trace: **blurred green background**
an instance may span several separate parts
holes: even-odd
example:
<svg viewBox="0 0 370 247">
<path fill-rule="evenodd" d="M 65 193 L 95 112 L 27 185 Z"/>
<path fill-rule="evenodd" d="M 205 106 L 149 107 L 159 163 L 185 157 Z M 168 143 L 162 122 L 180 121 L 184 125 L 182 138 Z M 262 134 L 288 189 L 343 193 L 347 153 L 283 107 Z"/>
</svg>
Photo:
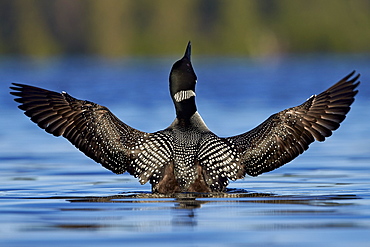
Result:
<svg viewBox="0 0 370 247">
<path fill-rule="evenodd" d="M 169 0 L 0 0 L 0 54 L 21 54 L 39 56 L 74 54 L 93 54 L 105 56 L 161 55 L 176 54 L 183 50 L 188 40 L 192 40 L 197 55 L 216 55 L 265 56 L 286 53 L 325 52 L 342 52 L 361 53 L 370 51 L 370 0 L 183 0 L 179 1 Z"/>
</svg>

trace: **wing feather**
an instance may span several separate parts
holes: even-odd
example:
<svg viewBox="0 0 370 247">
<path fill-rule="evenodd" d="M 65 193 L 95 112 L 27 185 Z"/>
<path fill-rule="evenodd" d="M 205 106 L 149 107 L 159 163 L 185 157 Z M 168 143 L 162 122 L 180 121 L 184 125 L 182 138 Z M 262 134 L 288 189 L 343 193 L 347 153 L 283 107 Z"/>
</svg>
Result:
<svg viewBox="0 0 370 247">
<path fill-rule="evenodd" d="M 14 90 L 11 94 L 17 96 L 15 101 L 21 104 L 19 108 L 24 111 L 27 116 L 41 128 L 47 132 L 56 136 L 63 136 L 86 155 L 102 165 L 106 168 L 116 173 L 122 173 L 127 170 L 131 174 L 140 177 L 142 183 L 147 182 L 155 173 L 159 181 L 164 166 L 170 162 L 171 154 L 172 150 L 166 135 L 164 131 L 151 134 L 139 131 L 127 125 L 121 121 L 114 115 L 107 108 L 89 101 L 79 100 L 64 92 L 60 93 L 22 84 L 13 83 L 14 87 L 10 88 Z M 162 147 L 166 151 L 159 152 Z M 160 157 L 155 156 L 158 151 Z"/>
<path fill-rule="evenodd" d="M 350 105 L 354 102 L 354 97 L 358 91 L 354 89 L 359 85 L 358 79 L 360 75 L 353 76 L 353 72 L 323 92 L 318 95 L 314 95 L 301 105 L 287 109 L 273 115 L 257 127 L 246 133 L 232 137 L 226 139 L 237 146 L 240 157 L 240 163 L 247 174 L 254 176 L 273 170 L 289 162 L 305 151 L 314 140 L 320 141 L 324 141 L 326 137 L 331 136 L 333 131 L 339 128 L 340 124 L 345 118 L 350 109 Z"/>
</svg>

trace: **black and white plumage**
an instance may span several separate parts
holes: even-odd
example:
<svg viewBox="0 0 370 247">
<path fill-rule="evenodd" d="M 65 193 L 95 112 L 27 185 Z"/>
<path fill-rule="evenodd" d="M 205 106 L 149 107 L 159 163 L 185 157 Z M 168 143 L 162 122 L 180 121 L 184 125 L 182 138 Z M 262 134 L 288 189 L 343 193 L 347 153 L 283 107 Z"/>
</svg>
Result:
<svg viewBox="0 0 370 247">
<path fill-rule="evenodd" d="M 209 130 L 198 113 L 195 102 L 195 93 L 196 77 L 190 60 L 191 46 L 189 41 L 184 57 L 173 65 L 170 75 L 170 91 L 176 110 L 176 118 L 168 128 L 154 133 L 146 133 L 135 129 L 122 122 L 105 107 L 89 101 L 78 100 L 65 92 L 59 93 L 31 86 L 15 83 L 11 94 L 18 97 L 14 100 L 22 105 L 18 107 L 41 128 L 56 136 L 63 136 L 86 155 L 116 174 L 127 172 L 139 179 L 140 183 L 151 182 L 153 192 L 165 193 L 180 192 L 215 192 L 224 191 L 229 181 L 243 178 L 246 174 L 254 176 L 273 170 L 289 162 L 306 150 L 313 141 L 323 141 L 337 129 L 346 116 L 357 92 L 359 74 L 355 77 L 353 72 L 320 94 L 312 96 L 304 103 L 272 115 L 268 119 L 252 130 L 243 134 L 226 138 L 219 137 Z"/>
</svg>

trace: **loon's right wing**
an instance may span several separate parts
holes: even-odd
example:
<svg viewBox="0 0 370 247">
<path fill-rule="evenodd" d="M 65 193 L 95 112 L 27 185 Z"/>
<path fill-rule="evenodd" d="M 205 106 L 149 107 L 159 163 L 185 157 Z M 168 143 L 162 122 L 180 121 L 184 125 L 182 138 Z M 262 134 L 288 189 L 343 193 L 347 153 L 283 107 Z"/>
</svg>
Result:
<svg viewBox="0 0 370 247">
<path fill-rule="evenodd" d="M 136 177 L 139 177 L 141 183 L 146 183 L 155 174 L 154 178 L 161 176 L 161 170 L 170 160 L 172 150 L 170 146 L 169 136 L 163 131 L 152 133 L 146 133 L 135 129 L 122 122 L 105 107 L 89 101 L 79 100 L 64 92 L 60 93 L 22 84 L 12 83 L 17 87 L 11 87 L 14 91 L 10 93 L 20 98 L 15 99 L 16 102 L 20 103 L 19 108 L 24 111 L 27 116 L 41 128 L 55 136 L 63 136 L 86 155 L 115 173 L 119 174 L 127 171 Z"/>
<path fill-rule="evenodd" d="M 225 138 L 236 146 L 240 158 L 238 162 L 244 170 L 240 172 L 255 176 L 275 169 L 289 162 L 305 151 L 314 140 L 323 141 L 332 134 L 332 131 L 336 130 L 345 118 L 358 91 L 354 89 L 360 84 L 357 80 L 359 75 L 352 78 L 354 71 L 331 87 L 318 95 L 314 95 L 301 105 L 287 109 L 273 115 L 258 126 L 250 131 L 237 136 Z"/>
</svg>

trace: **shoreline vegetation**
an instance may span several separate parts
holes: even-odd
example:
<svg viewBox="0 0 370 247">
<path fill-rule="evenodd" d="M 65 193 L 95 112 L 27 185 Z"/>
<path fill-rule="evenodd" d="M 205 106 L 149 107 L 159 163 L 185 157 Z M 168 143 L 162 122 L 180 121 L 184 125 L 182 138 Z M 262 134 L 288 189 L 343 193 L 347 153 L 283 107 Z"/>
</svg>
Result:
<svg viewBox="0 0 370 247">
<path fill-rule="evenodd" d="M 155 1 L 149 0 L 91 0 L 87 1 L 75 0 L 6 0 L 0 2 L 0 54 L 6 55 L 11 54 L 38 56 L 45 56 L 71 54 L 90 54 L 109 57 L 144 55 L 170 55 L 179 53 L 188 40 L 192 41 L 197 54 L 206 55 L 266 56 L 287 53 L 330 52 L 351 53 L 370 53 L 370 0 L 309 0 L 186 0 L 182 1 L 160 0 Z"/>
</svg>

